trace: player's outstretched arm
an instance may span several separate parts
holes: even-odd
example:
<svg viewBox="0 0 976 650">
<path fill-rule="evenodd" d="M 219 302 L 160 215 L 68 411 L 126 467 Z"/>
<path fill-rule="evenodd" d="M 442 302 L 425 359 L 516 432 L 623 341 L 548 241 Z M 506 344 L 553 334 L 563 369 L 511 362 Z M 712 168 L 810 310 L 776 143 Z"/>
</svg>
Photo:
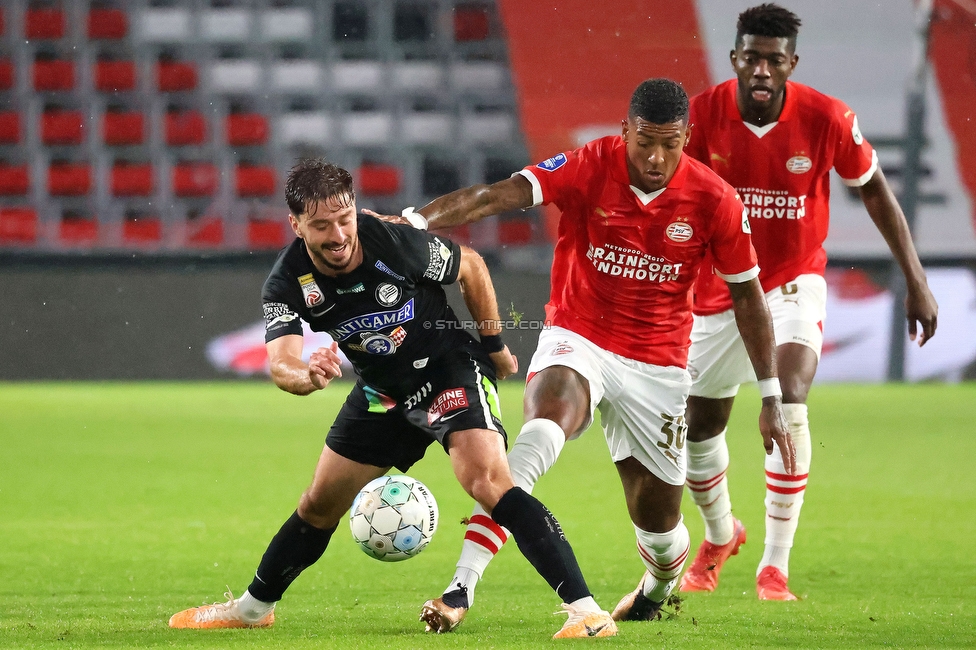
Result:
<svg viewBox="0 0 976 650">
<path fill-rule="evenodd" d="M 861 198 L 872 220 L 881 233 L 902 271 L 906 280 L 907 294 L 905 303 L 910 339 L 916 340 L 919 324 L 923 330 L 918 340 L 920 347 L 936 333 L 938 306 L 928 286 L 925 274 L 913 243 L 906 219 L 882 171 L 879 167 L 870 180 L 859 188 Z"/>
<path fill-rule="evenodd" d="M 784 467 L 789 475 L 795 473 L 796 453 L 782 409 L 781 392 L 778 387 L 774 337 L 771 319 L 759 279 L 755 278 L 745 282 L 728 283 L 732 298 L 737 327 L 758 378 L 763 396 L 759 424 L 763 442 L 767 455 L 772 453 L 774 440 L 782 455 Z M 764 386 L 773 387 L 768 390 Z"/>
<path fill-rule="evenodd" d="M 312 353 L 308 365 L 302 359 L 303 339 L 301 335 L 290 334 L 276 338 L 266 344 L 270 365 L 272 379 L 278 387 L 287 392 L 297 395 L 306 395 L 323 388 L 333 379 L 341 376 L 340 360 L 337 343 L 333 341 L 330 347 L 322 347 Z"/>
<path fill-rule="evenodd" d="M 501 321 L 495 291 L 486 264 L 478 253 L 466 246 L 461 246 L 461 256 L 458 283 L 467 308 L 477 324 L 481 339 L 495 366 L 498 378 L 503 379 L 519 371 L 517 359 L 501 340 Z"/>
</svg>

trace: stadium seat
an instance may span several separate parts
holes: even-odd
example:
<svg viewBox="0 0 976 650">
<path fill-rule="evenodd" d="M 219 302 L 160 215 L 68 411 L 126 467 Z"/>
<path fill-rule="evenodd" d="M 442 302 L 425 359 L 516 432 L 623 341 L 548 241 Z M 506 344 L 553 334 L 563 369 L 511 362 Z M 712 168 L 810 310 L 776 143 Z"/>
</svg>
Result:
<svg viewBox="0 0 976 650">
<path fill-rule="evenodd" d="M 84 140 L 84 132 L 83 127 L 85 119 L 82 111 L 70 110 L 53 110 L 44 112 L 41 117 L 41 140 L 46 145 L 67 144 L 65 145 L 81 144 Z"/>
<path fill-rule="evenodd" d="M 305 8 L 294 7 L 269 9 L 262 12 L 258 18 L 260 39 L 265 42 L 305 42 L 313 37 L 314 22 L 311 12 Z"/>
<path fill-rule="evenodd" d="M 65 14 L 60 8 L 29 8 L 24 15 L 24 34 L 27 39 L 36 39 L 40 40 L 51 39 L 61 39 L 65 33 Z"/>
<path fill-rule="evenodd" d="M 262 90 L 262 71 L 261 66 L 257 61 L 246 59 L 227 59 L 213 62 L 210 68 L 209 75 L 210 86 L 214 92 L 227 94 L 236 93 L 256 93 Z"/>
<path fill-rule="evenodd" d="M 90 167 L 87 163 L 67 162 L 55 162 L 50 165 L 48 172 L 48 192 L 53 196 L 78 196 L 87 194 L 92 188 L 92 176 Z"/>
<path fill-rule="evenodd" d="M 355 176 L 357 189 L 364 195 L 383 196 L 390 196 L 395 195 L 400 192 L 402 181 L 400 169 L 394 165 L 375 163 L 364 163 L 359 169 Z"/>
<path fill-rule="evenodd" d="M 510 140 L 516 127 L 513 116 L 507 112 L 497 112 L 493 113 L 473 114 L 463 116 L 460 121 L 460 136 L 464 141 L 481 143 L 502 142 Z"/>
<path fill-rule="evenodd" d="M 454 31 L 454 41 L 459 42 L 479 41 L 486 39 L 489 34 L 489 18 L 487 9 L 483 7 L 471 6 L 457 6 L 454 11 L 453 23 Z"/>
<path fill-rule="evenodd" d="M 138 216 L 136 217 L 127 217 L 123 222 L 122 235 L 123 243 L 137 245 L 159 243 L 162 239 L 162 222 L 158 217 L 146 216 Z"/>
<path fill-rule="evenodd" d="M 0 111 L 0 144 L 18 144 L 21 140 L 21 133 L 20 114 L 14 111 Z"/>
<path fill-rule="evenodd" d="M 38 232 L 37 214 L 33 209 L 21 207 L 12 207 L 10 208 L 0 208 L 0 244 L 31 244 L 36 241 Z"/>
<path fill-rule="evenodd" d="M 2 36 L 5 31 L 6 27 L 5 18 L 5 13 L 3 7 L 0 7 L 0 36 Z"/>
<path fill-rule="evenodd" d="M 248 165 L 237 165 L 235 172 L 235 186 L 237 195 L 241 197 L 256 197 L 271 196 L 277 193 L 276 177 L 274 169 L 268 166 Z"/>
<path fill-rule="evenodd" d="M 252 12 L 248 9 L 231 7 L 231 8 L 208 9 L 201 12 L 197 18 L 198 22 L 199 36 L 202 41 L 210 43 L 243 43 L 248 41 L 251 37 Z"/>
<path fill-rule="evenodd" d="M 203 115 L 197 111 L 170 111 L 164 116 L 164 138 L 167 145 L 172 146 L 195 145 L 203 143 L 206 137 L 206 125 Z"/>
<path fill-rule="evenodd" d="M 104 92 L 130 91 L 136 87 L 136 69 L 134 61 L 116 61 L 100 60 L 95 63 L 93 76 L 95 89 Z"/>
<path fill-rule="evenodd" d="M 103 140 L 106 145 L 115 146 L 138 145 L 143 143 L 145 139 L 145 119 L 143 113 L 136 111 L 118 112 L 114 110 L 104 113 L 102 126 Z"/>
<path fill-rule="evenodd" d="M 128 22 L 125 12 L 119 9 L 101 8 L 92 8 L 89 13 L 87 19 L 87 34 L 89 39 L 102 40 L 115 40 L 124 38 L 128 31 Z"/>
<path fill-rule="evenodd" d="M 67 245 L 74 245 L 89 246 L 95 243 L 98 238 L 99 224 L 95 218 L 76 216 L 69 214 L 65 214 L 60 221 L 58 231 L 61 242 Z"/>
<path fill-rule="evenodd" d="M 450 114 L 438 112 L 420 112 L 404 115 L 401 121 L 400 138 L 408 144 L 444 144 L 450 142 L 454 135 L 454 120 Z"/>
<path fill-rule="evenodd" d="M 266 116 L 256 113 L 236 113 L 227 116 L 225 125 L 226 129 L 226 140 L 229 145 L 236 146 L 245 146 L 266 144 L 268 137 L 268 122 Z"/>
<path fill-rule="evenodd" d="M 384 69 L 381 63 L 377 61 L 340 61 L 333 64 L 332 69 L 331 88 L 338 92 L 353 93 L 379 93 L 385 91 Z"/>
<path fill-rule="evenodd" d="M 175 195 L 181 197 L 200 197 L 213 195 L 216 191 L 219 183 L 219 173 L 213 164 L 201 162 L 181 163 L 174 166 L 172 176 L 172 187 Z"/>
<path fill-rule="evenodd" d="M 189 62 L 161 61 L 157 65 L 157 89 L 162 92 L 172 92 L 191 91 L 197 88 L 198 76 L 195 65 Z"/>
<path fill-rule="evenodd" d="M 352 145 L 376 145 L 387 144 L 392 139 L 393 133 L 392 116 L 386 112 L 356 112 L 344 114 L 340 121 L 340 132 L 343 140 Z"/>
<path fill-rule="evenodd" d="M 73 90 L 75 83 L 75 66 L 72 60 L 58 60 L 38 60 L 33 63 L 32 75 L 34 91 L 64 91 Z"/>
<path fill-rule="evenodd" d="M 29 192 L 30 186 L 29 168 L 27 164 L 17 165 L 12 165 L 0 162 L 0 195 L 7 196 L 21 196 L 25 195 Z"/>
<path fill-rule="evenodd" d="M 291 60 L 272 63 L 269 68 L 268 83 L 271 89 L 279 93 L 288 94 L 315 94 L 321 91 L 325 78 L 324 71 L 321 64 L 317 61 L 309 60 Z"/>
<path fill-rule="evenodd" d="M 285 244 L 290 231 L 286 232 L 285 220 L 249 219 L 247 223 L 247 242 L 249 248 L 264 249 L 272 249 L 276 250 L 282 248 Z"/>
<path fill-rule="evenodd" d="M 13 88 L 15 79 L 15 70 L 12 61 L 8 59 L 0 59 L 0 90 L 8 90 Z"/>
<path fill-rule="evenodd" d="M 533 234 L 532 221 L 524 218 L 498 219 L 498 239 L 500 244 L 505 245 L 520 245 L 530 243 L 533 238 Z"/>
<path fill-rule="evenodd" d="M 321 145 L 328 145 L 333 140 L 334 121 L 331 115 L 324 111 L 304 111 L 300 112 L 285 113 L 279 120 L 276 132 L 281 142 L 286 145 L 306 144 Z"/>
<path fill-rule="evenodd" d="M 398 90 L 432 92 L 444 88 L 444 68 L 436 62 L 409 61 L 392 64 L 390 68 L 391 87 Z"/>
<path fill-rule="evenodd" d="M 220 218 L 212 216 L 203 216 L 205 217 L 189 218 L 187 224 L 186 244 L 192 246 L 218 246 L 223 242 L 224 232 L 223 222 Z"/>
<path fill-rule="evenodd" d="M 114 196 L 149 196 L 153 190 L 153 169 L 150 163 L 116 163 L 111 170 L 111 191 Z"/>
<path fill-rule="evenodd" d="M 135 32 L 136 39 L 148 43 L 177 43 L 188 42 L 193 38 L 191 13 L 186 9 L 181 7 L 151 7 L 145 9 L 138 16 Z"/>
<path fill-rule="evenodd" d="M 458 90 L 488 91 L 496 91 L 504 88 L 507 80 L 506 70 L 501 64 L 481 61 L 483 62 L 457 62 L 450 65 L 448 73 L 450 85 Z"/>
</svg>

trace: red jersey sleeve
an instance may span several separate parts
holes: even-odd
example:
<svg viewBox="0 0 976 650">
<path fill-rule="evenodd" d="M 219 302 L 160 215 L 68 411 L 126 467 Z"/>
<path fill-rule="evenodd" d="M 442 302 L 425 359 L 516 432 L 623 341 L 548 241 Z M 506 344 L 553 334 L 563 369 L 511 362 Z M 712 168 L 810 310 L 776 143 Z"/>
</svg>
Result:
<svg viewBox="0 0 976 650">
<path fill-rule="evenodd" d="M 834 161 L 834 168 L 847 186 L 857 187 L 863 185 L 873 176 L 878 166 L 878 160 L 876 152 L 860 131 L 857 117 L 853 110 L 841 101 L 833 99 L 833 129 L 836 133 L 837 142 Z"/>
<path fill-rule="evenodd" d="M 756 253 L 751 242 L 751 233 L 747 211 L 738 196 L 730 187 L 718 206 L 715 216 L 716 227 L 709 248 L 716 274 L 727 282 L 745 282 L 758 276 L 759 272 Z"/>
<path fill-rule="evenodd" d="M 533 193 L 533 207 L 544 204 L 555 204 L 561 211 L 565 211 L 568 203 L 573 202 L 574 198 L 582 195 L 585 184 L 582 177 L 586 176 L 587 162 L 594 157 L 591 144 L 586 147 L 558 154 L 540 163 L 525 167 L 519 173 L 531 182 Z"/>
</svg>

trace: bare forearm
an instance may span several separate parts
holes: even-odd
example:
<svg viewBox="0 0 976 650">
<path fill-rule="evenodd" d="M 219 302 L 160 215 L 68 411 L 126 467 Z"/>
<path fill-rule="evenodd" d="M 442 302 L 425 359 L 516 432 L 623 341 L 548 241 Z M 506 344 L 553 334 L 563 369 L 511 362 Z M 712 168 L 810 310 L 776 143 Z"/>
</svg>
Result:
<svg viewBox="0 0 976 650">
<path fill-rule="evenodd" d="M 488 216 L 508 211 L 530 207 L 532 203 L 532 186 L 526 178 L 518 175 L 490 185 L 476 185 L 453 192 L 438 198 L 417 211 L 428 220 L 428 228 L 432 230 L 475 222 Z"/>
<path fill-rule="evenodd" d="M 729 287 L 733 300 L 733 305 L 737 327 L 757 376 L 759 380 L 777 376 L 775 341 L 771 319 L 761 285 L 757 278 L 745 283 L 730 283 Z"/>
<path fill-rule="evenodd" d="M 925 284 L 925 274 L 917 254 L 906 219 L 882 172 L 879 168 L 873 178 L 860 189 L 861 198 L 873 222 L 882 235 L 904 275 L 909 289 L 919 288 Z"/>
<path fill-rule="evenodd" d="M 311 382 L 308 365 L 298 359 L 290 358 L 272 362 L 270 370 L 273 381 L 279 388 L 292 394 L 302 396 L 309 394 L 319 389 Z"/>
<path fill-rule="evenodd" d="M 464 247 L 462 251 L 462 269 L 458 280 L 463 299 L 472 317 L 478 323 L 479 335 L 492 335 L 501 333 L 500 318 L 495 291 L 486 265 L 481 257 L 471 249 Z"/>
</svg>

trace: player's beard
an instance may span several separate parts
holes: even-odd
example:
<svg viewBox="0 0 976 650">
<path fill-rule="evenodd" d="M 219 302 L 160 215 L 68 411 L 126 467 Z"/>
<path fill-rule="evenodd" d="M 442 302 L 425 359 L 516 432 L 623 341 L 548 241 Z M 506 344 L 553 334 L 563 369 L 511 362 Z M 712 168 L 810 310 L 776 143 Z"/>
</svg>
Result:
<svg viewBox="0 0 976 650">
<path fill-rule="evenodd" d="M 329 269 L 338 273 L 346 271 L 355 258 L 357 253 L 359 244 L 358 237 L 351 237 L 347 243 L 348 251 L 348 257 L 341 263 L 337 264 L 329 261 L 326 256 L 329 249 L 325 247 L 320 248 L 316 253 L 316 256 L 321 263 Z"/>
</svg>

